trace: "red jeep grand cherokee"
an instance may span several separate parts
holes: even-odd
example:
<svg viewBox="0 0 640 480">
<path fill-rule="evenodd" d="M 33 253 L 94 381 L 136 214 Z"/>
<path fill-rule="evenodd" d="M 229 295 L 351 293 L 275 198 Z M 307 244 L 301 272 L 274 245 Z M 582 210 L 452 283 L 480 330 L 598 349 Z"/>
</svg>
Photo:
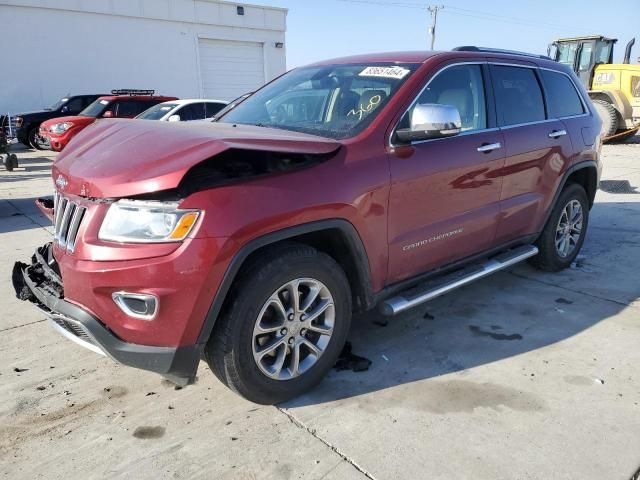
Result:
<svg viewBox="0 0 640 480">
<path fill-rule="evenodd" d="M 40 126 L 38 144 L 44 147 L 48 146 L 53 150 L 58 152 L 65 148 L 69 141 L 90 124 L 94 123 L 99 118 L 133 118 L 155 104 L 177 99 L 176 97 L 154 96 L 154 90 L 112 90 L 112 95 L 100 97 L 88 106 L 76 116 L 60 117 L 43 122 Z"/>
<path fill-rule="evenodd" d="M 13 282 L 18 296 L 39 305 L 59 332 L 75 342 L 125 364 L 160 373 L 184 384 L 193 379 L 202 355 L 223 383 L 253 402 L 272 403 L 295 397 L 319 382 L 335 362 L 349 332 L 352 311 L 364 311 L 377 305 L 390 316 L 527 258 L 544 270 L 557 271 L 569 266 L 582 246 L 599 179 L 600 119 L 570 68 L 537 56 L 465 47 L 449 52 L 377 54 L 329 61 L 293 70 L 269 84 L 226 113 L 218 123 L 186 124 L 159 122 L 104 120 L 82 131 L 54 164 L 55 200 L 42 206 L 55 217 L 55 240 L 37 251 L 29 264 L 16 263 Z"/>
</svg>

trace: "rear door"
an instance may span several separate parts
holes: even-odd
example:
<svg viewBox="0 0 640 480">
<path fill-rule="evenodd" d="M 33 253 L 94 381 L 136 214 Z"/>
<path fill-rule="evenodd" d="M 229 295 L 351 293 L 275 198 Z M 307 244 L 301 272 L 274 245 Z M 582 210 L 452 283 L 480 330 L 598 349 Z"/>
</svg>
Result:
<svg viewBox="0 0 640 480">
<path fill-rule="evenodd" d="M 550 117 L 546 109 L 539 70 L 533 65 L 496 64 L 489 65 L 496 101 L 498 123 L 503 134 L 506 160 L 502 174 L 503 180 L 500 201 L 500 218 L 495 243 L 502 244 L 536 233 L 540 230 L 558 184 L 561 174 L 567 167 L 572 155 L 572 144 L 566 128 L 561 120 Z"/>
<path fill-rule="evenodd" d="M 390 157 L 391 183 L 388 222 L 389 254 L 388 282 L 393 283 L 488 249 L 493 241 L 497 226 L 501 185 L 500 173 L 504 163 L 504 152 L 502 134 L 496 126 L 491 96 L 487 95 L 488 71 L 482 63 L 450 65 L 442 69 L 430 80 L 401 120 L 397 128 L 408 128 L 409 116 L 415 105 L 434 103 L 452 105 L 460 112 L 463 131 L 456 136 L 417 142 L 409 146 L 399 146 L 392 148 Z"/>
</svg>

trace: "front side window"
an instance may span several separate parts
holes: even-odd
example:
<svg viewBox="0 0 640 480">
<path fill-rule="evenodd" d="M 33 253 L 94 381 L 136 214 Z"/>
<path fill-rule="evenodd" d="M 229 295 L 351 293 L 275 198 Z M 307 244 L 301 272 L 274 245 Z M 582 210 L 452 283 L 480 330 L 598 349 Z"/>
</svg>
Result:
<svg viewBox="0 0 640 480">
<path fill-rule="evenodd" d="M 501 126 L 515 125 L 525 123 L 536 122 L 545 120 L 545 111 L 542 92 L 534 70 L 529 68 L 492 65 L 492 76 L 496 98 L 496 102 L 498 117 Z"/>
<path fill-rule="evenodd" d="M 481 65 L 457 65 L 446 69 L 436 75 L 428 84 L 418 98 L 416 104 L 440 104 L 454 106 L 459 112 L 463 131 L 481 130 L 487 127 L 485 92 Z M 408 128 L 413 107 L 404 116 L 399 128 Z"/>
<path fill-rule="evenodd" d="M 579 115 L 584 113 L 584 108 L 579 95 L 572 81 L 565 75 L 559 73 L 546 70 L 542 70 L 541 74 L 547 96 L 547 100 L 550 117 L 557 118 Z"/>
<path fill-rule="evenodd" d="M 132 118 L 136 116 L 154 104 L 155 103 L 150 102 L 146 102 L 133 100 L 126 100 L 118 102 L 114 114 L 117 117 Z"/>
<path fill-rule="evenodd" d="M 292 71 L 258 91 L 220 118 L 219 122 L 246 124 L 297 131 L 338 139 L 349 138 L 364 130 L 383 109 L 385 105 L 417 67 L 417 64 L 349 64 L 300 68 Z"/>
</svg>

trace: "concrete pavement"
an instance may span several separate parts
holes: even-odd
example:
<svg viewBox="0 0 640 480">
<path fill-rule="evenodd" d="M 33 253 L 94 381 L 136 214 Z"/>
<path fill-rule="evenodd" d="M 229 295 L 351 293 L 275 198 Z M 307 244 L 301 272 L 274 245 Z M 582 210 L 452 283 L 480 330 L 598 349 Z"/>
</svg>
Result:
<svg viewBox="0 0 640 480">
<path fill-rule="evenodd" d="M 117 365 L 56 335 L 33 307 L 15 299 L 9 277 L 14 260 L 29 258 L 35 248 L 51 238 L 50 224 L 33 205 L 34 198 L 51 193 L 51 156 L 24 150 L 18 153 L 23 170 L 0 174 L 0 296 L 5 314 L 0 320 L 0 471 L 6 479 L 38 478 L 395 479 L 630 479 L 640 463 L 640 193 L 598 193 L 581 259 L 573 268 L 559 274 L 540 273 L 524 264 L 448 295 L 379 326 L 374 312 L 357 318 L 350 336 L 355 352 L 374 361 L 368 372 L 333 372 L 315 391 L 279 407 L 256 406 L 237 397 L 218 382 L 202 362 L 197 384 L 178 390 L 155 375 Z M 640 145 L 604 146 L 604 186 L 611 192 L 640 190 Z"/>
</svg>

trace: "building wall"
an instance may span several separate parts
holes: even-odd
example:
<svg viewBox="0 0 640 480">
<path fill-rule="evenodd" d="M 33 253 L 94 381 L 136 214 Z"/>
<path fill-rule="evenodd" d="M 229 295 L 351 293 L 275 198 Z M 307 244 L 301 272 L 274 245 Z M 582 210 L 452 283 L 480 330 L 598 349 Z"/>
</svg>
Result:
<svg viewBox="0 0 640 480">
<path fill-rule="evenodd" d="M 245 6 L 245 16 L 237 16 L 236 5 L 215 0 L 0 0 L 0 19 L 2 54 L 0 82 L 0 113 L 16 112 L 41 108 L 68 94 L 106 93 L 115 88 L 130 88 L 155 89 L 158 93 L 186 98 L 203 96 L 199 61 L 198 38 L 264 43 L 265 77 L 267 81 L 283 73 L 286 69 L 285 48 L 277 48 L 276 43 L 285 43 L 286 10 L 267 7 Z"/>
</svg>

